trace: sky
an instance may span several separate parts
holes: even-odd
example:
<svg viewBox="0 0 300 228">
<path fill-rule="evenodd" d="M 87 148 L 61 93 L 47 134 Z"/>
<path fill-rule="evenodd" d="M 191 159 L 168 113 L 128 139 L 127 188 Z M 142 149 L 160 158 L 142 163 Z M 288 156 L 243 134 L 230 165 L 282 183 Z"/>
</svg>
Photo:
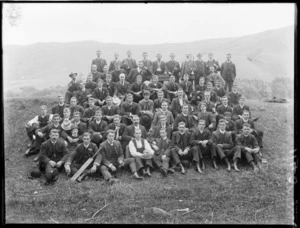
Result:
<svg viewBox="0 0 300 228">
<path fill-rule="evenodd" d="M 150 3 L 146 4 L 142 3 L 111 4 L 91 3 L 35 3 L 11 4 L 5 3 L 3 9 L 2 35 L 3 45 L 13 44 L 24 45 L 40 42 L 65 42 L 91 40 L 108 43 L 137 44 L 150 44 L 188 42 L 198 40 L 217 38 L 235 37 L 257 33 L 272 29 L 275 29 L 295 24 L 295 5 L 291 3 L 287 4 L 281 3 L 248 4 L 242 3 L 238 4 L 228 3 L 219 4 L 205 3 Z M 7 15 L 12 4 L 22 13 L 20 19 L 16 21 L 16 26 L 10 25 Z"/>
</svg>

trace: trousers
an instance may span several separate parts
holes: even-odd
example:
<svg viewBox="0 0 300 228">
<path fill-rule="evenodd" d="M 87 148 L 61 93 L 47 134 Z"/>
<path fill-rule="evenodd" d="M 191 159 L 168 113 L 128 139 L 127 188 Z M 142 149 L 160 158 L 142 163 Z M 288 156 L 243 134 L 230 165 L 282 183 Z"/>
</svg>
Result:
<svg viewBox="0 0 300 228">
<path fill-rule="evenodd" d="M 135 162 L 134 158 L 127 158 L 123 160 L 125 161 L 124 162 L 125 168 L 128 168 L 129 167 L 131 172 L 133 173 L 137 171 Z M 101 165 L 100 169 L 103 176 L 105 180 L 107 180 L 111 178 L 112 176 L 110 172 L 108 167 L 104 165 Z M 112 164 L 116 167 L 119 165 L 117 164 Z"/>
</svg>

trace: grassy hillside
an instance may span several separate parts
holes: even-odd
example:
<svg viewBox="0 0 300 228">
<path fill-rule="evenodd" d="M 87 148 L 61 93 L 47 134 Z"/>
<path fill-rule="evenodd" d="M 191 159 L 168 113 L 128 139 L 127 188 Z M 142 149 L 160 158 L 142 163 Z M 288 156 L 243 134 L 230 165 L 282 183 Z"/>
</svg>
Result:
<svg viewBox="0 0 300 228">
<path fill-rule="evenodd" d="M 55 99 L 49 98 L 43 100 L 39 98 L 31 99 L 18 98 L 4 100 L 5 164 L 5 189 L 6 223 L 154 223 L 175 224 L 190 223 L 213 224 L 240 224 L 244 223 L 257 224 L 294 224 L 293 176 L 293 148 L 294 123 L 293 116 L 293 103 L 281 104 L 264 103 L 256 101 L 248 101 L 254 117 L 261 116 L 255 126 L 265 132 L 263 154 L 269 163 L 263 165 L 263 170 L 256 175 L 246 163 L 240 164 L 241 173 L 232 172 L 228 173 L 222 165 L 218 171 L 212 169 L 210 162 L 206 160 L 207 168 L 202 176 L 190 168 L 185 176 L 178 173 L 163 179 L 159 173 L 154 173 L 153 177 L 141 182 L 131 180 L 128 172 L 121 174 L 121 183 L 109 186 L 102 181 L 88 180 L 80 184 L 70 182 L 63 173 L 58 181 L 54 186 L 44 186 L 41 179 L 32 180 L 27 178 L 27 171 L 36 163 L 32 162 L 33 157 L 25 158 L 23 154 L 28 141 L 24 127 L 24 123 L 33 117 L 39 110 L 39 106 L 45 103 L 50 106 L 55 104 Z M 171 213 L 172 215 L 155 214 L 152 207 L 157 207 Z M 102 210 L 93 219 L 86 222 L 95 212 L 104 206 L 105 202 L 109 205 Z M 195 211 L 186 214 L 174 210 L 188 208 Z"/>
</svg>

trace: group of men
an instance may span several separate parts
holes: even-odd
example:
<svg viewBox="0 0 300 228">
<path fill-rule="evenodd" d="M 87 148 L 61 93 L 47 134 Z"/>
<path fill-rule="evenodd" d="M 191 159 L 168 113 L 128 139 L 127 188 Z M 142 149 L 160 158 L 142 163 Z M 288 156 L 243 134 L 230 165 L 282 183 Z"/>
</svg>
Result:
<svg viewBox="0 0 300 228">
<path fill-rule="evenodd" d="M 186 174 L 185 167 L 193 166 L 197 172 L 202 173 L 205 169 L 204 156 L 208 155 L 211 159 L 213 168 L 218 169 L 218 163 L 224 162 L 229 172 L 233 169 L 239 171 L 238 164 L 241 159 L 246 159 L 256 173 L 261 167 L 261 153 L 263 132 L 257 129 L 253 123 L 259 118 L 252 118 L 249 107 L 245 103 L 245 99 L 237 90 L 237 84 L 233 83 L 236 76 L 235 65 L 230 61 L 231 55 L 227 53 L 227 60 L 220 66 L 211 53 L 207 62 L 201 61 L 201 54 L 197 54 L 198 60 L 193 61 L 190 54 L 186 55 L 186 60 L 181 66 L 174 60 L 175 54 L 170 54 L 171 60 L 166 63 L 161 60 L 162 56 L 158 53 L 156 61 L 152 62 L 147 59 L 147 52 L 143 53 L 143 60 L 137 63 L 131 56 L 131 51 L 127 52 L 128 58 L 122 61 L 118 59 L 119 55 L 115 53 L 115 58 L 108 66 L 106 60 L 101 58 L 101 51 L 97 51 L 97 58 L 92 61 L 91 71 L 87 76 L 86 81 L 77 80 L 77 73 L 70 73 L 71 81 L 68 86 L 65 96 L 58 96 L 58 104 L 54 106 L 49 115 L 46 104 L 41 106 L 41 113 L 35 117 L 26 124 L 26 131 L 31 142 L 26 150 L 25 155 L 38 154 L 34 159 L 39 164 L 30 171 L 31 177 L 39 177 L 45 172 L 46 183 L 53 183 L 57 180 L 60 171 L 64 170 L 68 176 L 73 176 L 88 159 L 93 158 L 93 162 L 84 170 L 77 180 L 79 182 L 90 176 L 100 173 L 108 183 L 112 184 L 118 181 L 116 174 L 120 169 L 129 168 L 134 179 L 141 180 L 145 177 L 151 177 L 153 169 L 158 169 L 164 177 L 177 171 Z"/>
</svg>

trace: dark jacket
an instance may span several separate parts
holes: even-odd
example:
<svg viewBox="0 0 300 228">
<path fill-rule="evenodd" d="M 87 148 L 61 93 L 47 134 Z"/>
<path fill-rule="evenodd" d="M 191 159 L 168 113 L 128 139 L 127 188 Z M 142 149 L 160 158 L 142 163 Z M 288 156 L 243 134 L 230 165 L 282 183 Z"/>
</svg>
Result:
<svg viewBox="0 0 300 228">
<path fill-rule="evenodd" d="M 123 139 L 129 142 L 132 138 L 134 138 L 135 129 L 133 124 L 131 125 L 130 125 L 126 127 L 124 132 L 123 135 Z M 144 139 L 148 138 L 147 137 L 147 132 L 144 126 L 140 125 L 139 126 L 139 127 L 141 130 L 142 135 L 140 136 Z"/>
<path fill-rule="evenodd" d="M 194 120 L 192 116 L 193 115 L 189 115 L 185 116 L 181 113 L 182 114 L 177 115 L 174 121 L 173 128 L 174 131 L 177 131 L 178 130 L 178 126 L 179 122 L 185 122 L 185 126 L 191 131 L 194 126 Z"/>
<path fill-rule="evenodd" d="M 105 134 L 105 130 L 107 126 L 107 122 L 102 120 L 101 120 L 100 124 L 97 124 L 95 119 L 94 121 L 93 119 L 93 121 L 89 123 L 89 127 L 88 131 L 92 134 L 95 132 L 101 132 L 101 135 L 104 136 Z"/>
<path fill-rule="evenodd" d="M 55 144 L 56 145 L 53 145 L 50 139 L 42 143 L 40 150 L 40 162 L 46 164 L 51 160 L 55 161 L 56 162 L 61 161 L 64 163 L 67 159 L 69 155 L 69 151 L 66 146 L 66 145 L 63 140 L 59 139 L 57 141 Z"/>
<path fill-rule="evenodd" d="M 178 80 L 179 78 L 180 70 L 180 66 L 179 62 L 171 60 L 167 62 L 166 65 L 166 70 L 167 72 L 173 74 Z"/>
<path fill-rule="evenodd" d="M 252 149 L 257 148 L 259 147 L 258 143 L 254 135 L 250 134 L 246 137 L 243 133 L 238 135 L 237 134 L 236 142 L 236 146 L 239 146 L 244 149 L 246 147 L 248 147 Z"/>
<path fill-rule="evenodd" d="M 161 155 L 167 155 L 165 156 L 170 157 L 171 141 L 169 138 L 166 138 L 164 141 L 161 137 L 155 140 L 156 144 L 156 146 L 157 146 L 159 150 L 153 150 L 156 152 L 154 153 L 156 156 Z"/>
<path fill-rule="evenodd" d="M 97 71 L 99 72 L 103 72 L 103 68 L 106 64 L 107 66 L 107 63 L 105 59 L 101 58 L 97 58 L 92 60 L 92 64 L 90 65 L 95 65 L 93 64 L 97 65 Z"/>
<path fill-rule="evenodd" d="M 183 135 L 184 139 L 183 137 L 183 145 L 181 148 L 180 145 L 177 143 L 179 143 L 181 135 L 180 135 L 179 131 L 175 131 L 177 132 L 173 132 L 171 146 L 171 148 L 173 148 L 177 150 L 183 150 L 187 148 L 189 149 L 190 147 L 189 141 L 190 137 L 190 133 L 189 132 L 185 132 Z"/>
<path fill-rule="evenodd" d="M 122 72 L 123 73 L 126 75 L 126 74 L 125 70 L 121 69 L 117 70 L 118 69 L 114 69 L 111 73 L 112 77 L 112 81 L 116 83 L 119 81 L 120 81 L 119 76 Z"/>
<path fill-rule="evenodd" d="M 182 106 L 180 105 L 179 98 L 177 97 L 173 99 L 171 104 L 171 108 L 170 108 L 172 113 L 173 113 L 174 118 L 175 117 L 182 112 Z M 185 98 L 183 98 L 183 104 L 189 104 L 189 101 Z"/>
<path fill-rule="evenodd" d="M 113 95 L 117 93 L 116 88 L 116 83 L 111 81 L 109 84 L 107 82 L 103 83 L 103 89 L 104 87 L 107 88 L 108 92 L 110 96 L 115 96 Z"/>
<path fill-rule="evenodd" d="M 129 82 L 125 81 L 124 82 L 124 86 L 120 81 L 116 83 L 116 93 L 113 95 L 124 95 L 130 90 L 131 86 L 131 84 Z"/>
<path fill-rule="evenodd" d="M 109 166 L 110 164 L 117 165 L 119 164 L 119 162 L 124 160 L 124 156 L 121 144 L 119 143 L 121 142 L 115 141 L 113 142 L 113 146 L 115 150 L 115 152 L 117 153 L 113 154 L 111 145 L 105 140 L 104 142 L 100 144 L 101 149 L 100 150 L 102 157 L 102 164 L 106 166 Z"/>
<path fill-rule="evenodd" d="M 232 113 L 232 106 L 231 108 L 228 104 L 226 108 L 222 103 L 221 105 L 217 106 L 216 111 L 218 113 L 219 117 L 220 115 L 224 115 L 225 112 L 228 112 Z"/>
<path fill-rule="evenodd" d="M 98 147 L 93 143 L 91 141 L 89 145 L 86 149 L 83 143 L 79 144 L 75 149 L 70 155 L 68 158 L 66 163 L 72 164 L 73 163 L 82 165 L 98 151 Z M 99 153 L 95 156 L 93 164 L 98 163 L 96 164 L 100 165 L 102 157 L 100 153 Z"/>
<path fill-rule="evenodd" d="M 221 134 L 219 130 L 217 130 L 212 133 L 212 141 L 215 145 L 220 144 L 224 145 L 223 146 L 223 149 L 228 150 L 232 149 L 233 147 L 232 135 L 228 132 L 226 132 L 226 130 L 224 134 Z"/>
<path fill-rule="evenodd" d="M 137 75 L 141 75 L 142 77 L 142 79 L 144 82 L 143 78 L 144 79 L 146 72 L 146 71 L 142 69 L 141 68 L 139 73 L 138 68 L 134 68 L 136 69 L 132 69 L 128 75 L 126 79 L 126 81 L 127 81 L 132 84 L 132 83 L 136 82 L 136 79 Z"/>
<path fill-rule="evenodd" d="M 189 144 L 190 142 L 191 146 L 193 146 L 197 145 L 199 141 L 208 140 L 210 144 L 212 143 L 211 136 L 211 134 L 209 130 L 203 129 L 205 130 L 201 133 L 199 129 L 194 129 L 192 133 L 191 134 Z"/>
<path fill-rule="evenodd" d="M 220 72 L 221 74 L 221 75 L 225 81 L 234 81 L 236 77 L 236 69 L 235 64 L 230 61 L 229 64 L 226 60 L 226 62 L 222 63 Z"/>
<path fill-rule="evenodd" d="M 93 96 L 95 99 L 99 99 L 101 101 L 105 100 L 105 99 L 109 94 L 109 92 L 107 88 L 106 87 L 102 87 L 102 88 L 101 92 L 98 87 L 93 91 Z"/>
<path fill-rule="evenodd" d="M 64 115 L 63 116 L 63 112 L 64 108 L 69 107 L 71 106 L 69 105 L 64 103 L 62 106 L 58 105 L 57 105 L 53 107 L 52 108 L 52 114 L 59 114 L 59 115 L 62 119 Z"/>
<path fill-rule="evenodd" d="M 131 106 L 128 102 L 123 102 L 121 105 L 121 107 L 120 114 L 124 116 L 124 115 L 128 116 L 130 112 L 131 113 L 134 115 L 138 115 L 139 113 L 139 108 L 137 103 L 133 102 Z"/>
<path fill-rule="evenodd" d="M 154 61 L 153 63 L 152 61 L 152 70 L 153 74 L 157 75 L 159 74 L 163 74 L 166 70 L 166 63 L 164 61 L 160 61 L 160 67 L 161 71 L 157 71 L 159 64 L 158 66 L 158 61 Z"/>
<path fill-rule="evenodd" d="M 112 105 L 110 109 L 108 109 L 108 105 L 104 105 L 102 108 L 102 114 L 103 118 L 105 116 L 113 116 L 117 114 L 119 114 L 120 110 L 119 111 L 119 106 L 113 105 Z"/>
</svg>

